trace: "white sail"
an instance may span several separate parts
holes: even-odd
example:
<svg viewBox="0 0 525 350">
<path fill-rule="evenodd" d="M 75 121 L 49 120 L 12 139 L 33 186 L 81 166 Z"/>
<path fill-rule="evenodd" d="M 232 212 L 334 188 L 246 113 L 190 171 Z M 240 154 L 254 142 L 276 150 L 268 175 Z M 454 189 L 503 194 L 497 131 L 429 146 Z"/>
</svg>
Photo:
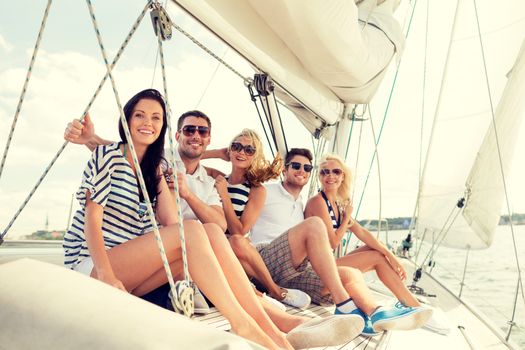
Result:
<svg viewBox="0 0 525 350">
<path fill-rule="evenodd" d="M 444 236 L 443 245 L 451 247 L 478 249 L 486 248 L 492 243 L 494 230 L 499 220 L 503 202 L 504 191 L 498 151 L 484 74 L 484 64 L 475 25 L 475 18 L 471 15 L 469 20 L 458 23 L 458 28 L 454 36 L 449 65 L 456 65 L 453 79 L 446 79 L 444 88 L 453 92 L 443 94 L 441 101 L 442 108 L 436 117 L 432 140 L 427 157 L 419 204 L 418 225 L 418 232 L 430 241 L 440 240 Z M 524 112 L 523 95 L 525 91 L 525 60 L 523 46 L 508 80 L 495 114 L 495 120 L 504 173 L 508 172 Z M 464 17 L 466 12 L 474 13 L 464 1 L 458 12 Z M 465 199 L 463 207 L 456 205 L 463 198 Z M 475 51 L 479 59 L 466 53 Z M 497 67 L 501 71 L 510 67 Z"/>
<path fill-rule="evenodd" d="M 397 0 L 384 1 L 378 6 L 376 1 L 361 1 L 358 8 L 353 1 L 279 1 L 213 1 L 173 0 L 249 61 L 256 69 L 268 74 L 278 84 L 277 93 L 279 98 L 287 104 L 311 131 L 325 123 L 334 124 L 343 113 L 345 103 L 368 103 L 377 89 L 395 52 L 401 51 L 404 41 L 400 26 L 392 16 Z"/>
<path fill-rule="evenodd" d="M 513 158 L 516 143 L 525 110 L 525 101 L 524 97 L 525 91 L 525 41 L 524 41 L 514 67 L 508 76 L 509 79 L 496 111 L 495 127 L 490 125 L 476 158 L 475 163 L 466 182 L 466 186 L 469 190 L 470 194 L 467 199 L 463 214 L 464 219 L 479 238 L 487 246 L 491 244 L 495 228 L 499 221 L 499 216 L 503 203 L 504 189 L 499 156 L 501 155 L 503 173 L 507 175 Z"/>
</svg>

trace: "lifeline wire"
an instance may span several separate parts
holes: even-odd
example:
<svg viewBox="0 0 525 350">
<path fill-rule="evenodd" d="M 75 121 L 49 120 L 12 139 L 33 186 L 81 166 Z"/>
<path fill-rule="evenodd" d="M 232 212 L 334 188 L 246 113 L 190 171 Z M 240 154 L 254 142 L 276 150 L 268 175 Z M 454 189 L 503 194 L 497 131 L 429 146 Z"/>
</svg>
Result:
<svg viewBox="0 0 525 350">
<path fill-rule="evenodd" d="M 40 44 L 47 20 L 52 0 L 48 0 L 48 3 L 44 13 L 40 28 L 35 45 L 26 76 L 26 77 L 19 100 L 10 131 L 7 140 L 2 159 L 0 166 L 0 179 L 3 172 L 4 167 L 8 152 L 12 139 L 18 118 L 20 113 L 27 89 L 28 85 L 39 48 Z"/>
</svg>

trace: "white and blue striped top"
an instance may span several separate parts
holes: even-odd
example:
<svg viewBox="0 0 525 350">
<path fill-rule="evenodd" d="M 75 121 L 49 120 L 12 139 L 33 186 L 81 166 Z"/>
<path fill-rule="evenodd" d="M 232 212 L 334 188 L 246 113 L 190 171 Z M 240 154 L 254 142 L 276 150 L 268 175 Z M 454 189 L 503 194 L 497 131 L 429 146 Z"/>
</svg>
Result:
<svg viewBox="0 0 525 350">
<path fill-rule="evenodd" d="M 104 207 L 102 227 L 103 237 L 106 250 L 137 237 L 152 230 L 145 203 L 139 203 L 139 190 L 136 177 L 119 148 L 120 143 L 114 143 L 109 145 L 100 146 L 96 148 L 91 157 L 83 174 L 82 182 L 76 196 L 80 203 L 81 207 L 74 215 L 71 226 L 65 235 L 63 245 L 65 257 L 64 262 L 66 267 L 73 268 L 85 258 L 90 256 L 87 246 L 84 232 L 86 193 L 89 189 L 91 200 Z"/>
</svg>

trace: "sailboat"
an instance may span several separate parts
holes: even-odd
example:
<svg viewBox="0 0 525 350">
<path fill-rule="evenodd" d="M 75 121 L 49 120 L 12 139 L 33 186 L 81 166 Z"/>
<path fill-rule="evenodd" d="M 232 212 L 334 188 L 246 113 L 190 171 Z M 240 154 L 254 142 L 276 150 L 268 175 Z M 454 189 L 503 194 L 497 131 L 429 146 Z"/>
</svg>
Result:
<svg viewBox="0 0 525 350">
<path fill-rule="evenodd" d="M 368 118 L 376 100 L 392 89 L 388 84 L 411 48 L 400 23 L 394 16 L 399 1 L 342 1 L 320 2 L 245 1 L 241 2 L 175 0 L 166 5 L 167 15 L 183 10 L 249 63 L 257 75 L 249 76 L 232 69 L 250 89 L 250 98 L 260 99 L 261 121 L 266 132 L 270 150 L 285 153 L 289 140 L 285 118 L 295 116 L 313 137 L 317 155 L 328 150 L 347 157 L 349 145 L 355 145 L 355 132 L 359 118 L 359 105 L 368 106 Z M 42 347 L 68 347 L 69 341 L 55 342 L 59 329 L 68 323 L 73 338 L 87 348 L 114 338 L 111 348 L 126 347 L 126 341 L 140 341 L 128 336 L 138 334 L 148 344 L 174 344 L 172 337 L 166 336 L 176 329 L 179 334 L 184 334 L 177 346 L 208 348 L 223 346 L 251 346 L 233 335 L 215 331 L 203 325 L 157 310 L 131 298 L 122 298 L 109 289 L 58 269 L 31 261 L 16 261 L 0 267 L 0 276 L 5 281 L 16 281 L 16 288 L 10 291 L 5 287 L 0 292 L 9 310 L 0 317 L 20 332 L 33 328 L 32 339 L 43 339 Z M 476 249 L 490 244 L 501 206 L 503 181 L 494 185 L 491 207 L 479 206 L 487 196 L 487 179 L 498 177 L 488 172 L 495 170 L 495 148 L 504 153 L 501 171 L 507 173 L 512 151 L 512 142 L 496 147 L 494 141 L 495 135 L 500 135 L 499 120 L 511 117 L 523 117 L 523 109 L 518 98 L 523 90 L 525 57 L 524 49 L 518 52 L 515 42 L 512 48 L 519 57 L 504 69 L 509 70 L 507 86 L 494 115 L 498 116 L 495 130 L 488 122 L 480 127 L 479 142 L 471 142 L 474 153 L 479 149 L 478 159 L 471 158 L 471 173 L 452 172 L 461 179 L 454 192 L 441 189 L 436 192 L 434 184 L 452 183 L 441 172 L 443 165 L 455 161 L 463 167 L 466 160 L 453 160 L 449 151 L 444 162 L 440 162 L 439 127 L 433 128 L 426 164 L 420 175 L 416 230 L 419 236 L 437 246 L 442 244 L 468 249 Z M 423 342 L 435 344 L 439 347 L 466 348 L 470 347 L 519 348 L 493 324 L 423 271 L 424 277 L 418 286 L 439 296 L 437 304 L 458 326 L 447 337 L 423 330 L 399 333 L 386 333 L 378 339 L 356 338 L 346 348 L 418 348 Z M 99 325 L 101 308 L 94 307 L 84 316 L 62 306 L 64 285 L 76 285 L 74 292 L 96 296 L 103 295 L 114 303 L 115 317 L 106 322 L 122 324 L 127 334 L 109 334 L 103 323 Z M 448 103 L 452 106 L 462 105 L 461 101 L 446 102 L 446 95 L 433 106 L 436 125 L 451 112 L 439 110 Z M 517 138 L 517 119 L 506 122 L 504 140 Z M 144 324 L 156 325 L 146 333 L 128 320 L 137 314 L 144 315 Z M 13 346 L 21 348 L 35 340 L 24 340 L 15 332 L 8 339 Z M 75 325 L 87 319 L 96 325 L 83 334 Z M 461 199 L 463 203 L 457 221 L 446 221 Z M 322 315 L 330 311 L 319 307 L 308 312 Z M 200 44 L 222 64 L 227 61 Z M 459 41 L 456 31 L 451 29 L 450 42 Z M 435 200 L 444 192 L 451 195 L 442 201 Z M 442 83 L 435 91 L 445 91 L 446 84 Z M 458 5 L 456 15 L 467 11 Z M 451 226 L 463 224 L 456 233 Z M 374 136 L 374 144 L 379 142 L 380 134 Z M 460 125 L 456 129 L 464 132 L 467 127 Z M 57 282 L 51 287 L 48 282 L 50 278 Z M 25 305 L 27 313 L 21 313 L 21 305 Z M 458 111 L 456 119 L 460 119 L 464 112 Z M 35 276 L 30 280 L 23 277 L 28 274 Z M 218 322 L 220 328 L 228 327 L 224 323 Z M 71 299 L 72 306 L 81 307 Z M 212 323 L 208 317 L 202 323 Z M 474 129 L 471 120 L 468 129 Z M 94 298 L 85 301 L 95 303 Z"/>
</svg>

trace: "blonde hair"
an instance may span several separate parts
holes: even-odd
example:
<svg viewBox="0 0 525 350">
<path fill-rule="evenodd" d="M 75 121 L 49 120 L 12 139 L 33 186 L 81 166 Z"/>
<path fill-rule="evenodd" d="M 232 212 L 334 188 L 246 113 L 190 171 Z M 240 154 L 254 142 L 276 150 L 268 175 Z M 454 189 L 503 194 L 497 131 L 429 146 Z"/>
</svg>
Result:
<svg viewBox="0 0 525 350">
<path fill-rule="evenodd" d="M 245 128 L 238 134 L 234 137 L 230 143 L 231 148 L 231 143 L 235 142 L 238 138 L 243 137 L 250 139 L 252 144 L 255 148 L 255 153 L 252 159 L 252 163 L 246 171 L 246 179 L 251 186 L 258 186 L 262 183 L 272 179 L 278 178 L 283 169 L 283 160 L 278 153 L 271 164 L 265 157 L 263 151 L 263 145 L 259 136 L 254 130 Z M 230 147 L 228 151 L 230 153 Z"/>
<path fill-rule="evenodd" d="M 319 163 L 319 167 L 324 163 L 329 161 L 333 161 L 338 162 L 343 172 L 343 179 L 341 184 L 337 191 L 337 205 L 346 205 L 350 200 L 350 193 L 352 181 L 352 175 L 351 170 L 347 167 L 342 158 L 334 154 L 326 154 L 320 159 Z M 319 177 L 321 176 L 319 172 Z"/>
</svg>

